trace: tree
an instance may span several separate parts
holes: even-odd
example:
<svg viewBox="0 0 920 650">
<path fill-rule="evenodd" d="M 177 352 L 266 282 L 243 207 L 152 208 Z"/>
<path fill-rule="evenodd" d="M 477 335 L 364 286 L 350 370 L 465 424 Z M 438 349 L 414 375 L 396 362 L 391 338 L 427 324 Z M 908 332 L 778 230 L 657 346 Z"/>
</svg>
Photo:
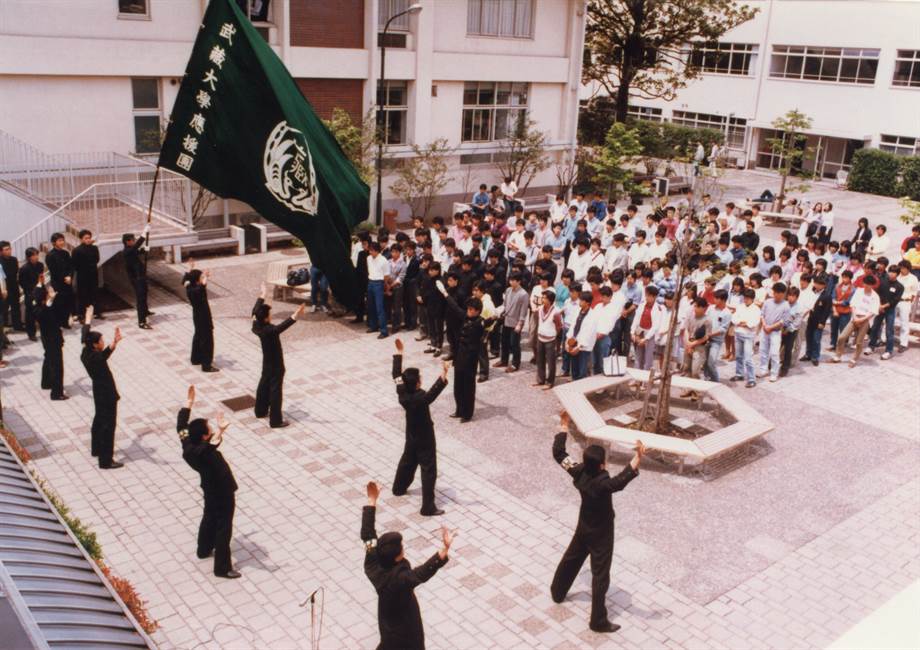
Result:
<svg viewBox="0 0 920 650">
<path fill-rule="evenodd" d="M 412 144 L 413 156 L 400 161 L 396 169 L 396 179 L 390 186 L 390 190 L 410 207 L 414 216 L 427 217 L 438 196 L 452 179 L 449 173 L 448 157 L 454 152 L 446 138 L 439 138 L 423 147 Z"/>
<path fill-rule="evenodd" d="M 920 201 L 913 200 L 908 197 L 903 197 L 898 200 L 901 207 L 905 209 L 905 212 L 899 216 L 901 221 L 911 226 L 920 225 Z"/>
<path fill-rule="evenodd" d="M 807 137 L 804 131 L 811 127 L 812 121 L 808 116 L 796 109 L 792 109 L 783 116 L 773 120 L 772 126 L 776 133 L 775 137 L 767 138 L 766 142 L 771 149 L 773 156 L 778 159 L 778 167 L 775 168 L 781 176 L 780 186 L 777 199 L 779 203 L 779 210 L 783 207 L 788 176 L 794 173 L 805 179 L 811 175 L 803 170 L 803 163 L 812 157 L 813 150 L 806 146 Z M 798 186 L 798 191 L 804 191 L 807 186 Z"/>
<path fill-rule="evenodd" d="M 550 163 L 546 153 L 546 134 L 536 129 L 536 122 L 528 117 L 519 118 L 507 138 L 500 140 L 499 144 L 501 153 L 495 156 L 496 166 L 502 177 L 511 177 L 519 188 L 519 194 L 523 195 L 531 182 L 536 175 L 549 167 Z"/>
<path fill-rule="evenodd" d="M 595 82 L 615 99 L 617 121 L 625 121 L 630 97 L 674 99 L 677 91 L 699 76 L 699 68 L 687 65 L 687 43 L 710 43 L 718 41 L 727 31 L 753 18 L 757 10 L 731 0 L 591 0 L 588 9 L 585 44 L 586 50 L 583 78 L 585 82 Z"/>
<path fill-rule="evenodd" d="M 328 120 L 322 120 L 326 127 L 331 131 L 345 155 L 352 163 L 362 180 L 369 185 L 373 184 L 376 177 L 375 170 L 375 154 L 374 150 L 378 137 L 375 119 L 375 108 L 370 109 L 365 115 L 361 124 L 356 124 L 349 113 L 343 109 L 337 107 L 333 109 L 332 117 Z"/>
<path fill-rule="evenodd" d="M 590 157 L 590 149 L 586 147 L 580 146 L 573 149 L 568 149 L 562 152 L 560 157 L 554 164 L 554 171 L 557 183 L 557 188 L 556 193 L 561 194 L 568 199 L 569 192 L 573 190 L 579 179 L 580 174 L 587 166 L 587 162 Z"/>
<path fill-rule="evenodd" d="M 628 195 L 639 190 L 639 186 L 633 181 L 634 171 L 631 166 L 637 163 L 642 152 L 642 147 L 636 130 L 621 122 L 615 122 L 608 131 L 603 146 L 596 149 L 588 164 L 594 172 L 593 180 L 606 188 L 611 204 L 615 203 L 621 195 Z"/>
</svg>

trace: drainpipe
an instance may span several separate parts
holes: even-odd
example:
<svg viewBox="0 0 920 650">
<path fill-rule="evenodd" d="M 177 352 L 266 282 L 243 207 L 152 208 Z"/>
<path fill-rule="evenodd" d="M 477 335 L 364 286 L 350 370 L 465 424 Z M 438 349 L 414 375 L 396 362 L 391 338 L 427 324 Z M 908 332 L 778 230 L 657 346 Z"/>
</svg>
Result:
<svg viewBox="0 0 920 650">
<path fill-rule="evenodd" d="M 755 96 L 754 114 L 753 119 L 757 120 L 759 116 L 759 102 L 764 78 L 767 73 L 767 65 L 770 55 L 767 49 L 769 42 L 771 22 L 772 22 L 773 0 L 770 0 L 768 6 L 766 27 L 763 42 L 761 58 L 761 68 L 756 91 Z M 745 154 L 746 159 L 745 164 L 746 169 L 750 160 L 750 150 L 752 146 L 756 147 L 753 136 L 753 128 L 749 139 L 748 144 Z"/>
</svg>

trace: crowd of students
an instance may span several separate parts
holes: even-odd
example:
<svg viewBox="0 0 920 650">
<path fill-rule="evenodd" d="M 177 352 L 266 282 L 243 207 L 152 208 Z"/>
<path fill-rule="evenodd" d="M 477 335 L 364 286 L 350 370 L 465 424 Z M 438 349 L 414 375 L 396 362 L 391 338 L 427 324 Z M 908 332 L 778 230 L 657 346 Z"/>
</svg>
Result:
<svg viewBox="0 0 920 650">
<path fill-rule="evenodd" d="M 609 206 L 602 195 L 578 195 L 569 203 L 560 195 L 547 212 L 525 212 L 521 203 L 482 202 L 446 221 L 436 216 L 430 224 L 417 217 L 409 232 L 360 234 L 355 263 L 367 284 L 366 305 L 354 319 L 361 322 L 366 311 L 368 330 L 383 338 L 398 330 L 418 330 L 417 341 L 428 341 L 427 353 L 450 360 L 457 347 L 463 317 L 445 306 L 448 296 L 461 305 L 474 298 L 481 302 L 485 331 L 478 364 L 478 382 L 487 381 L 492 367 L 513 373 L 521 369 L 525 343 L 536 366 L 536 384 L 550 389 L 559 375 L 576 379 L 603 372 L 605 360 L 616 353 L 638 369 L 661 368 L 673 314 L 677 310 L 671 360 L 688 375 L 719 382 L 721 362 L 735 363 L 731 379 L 753 387 L 758 377 L 778 381 L 797 360 L 818 366 L 824 350 L 832 352 L 831 361 L 842 361 L 852 338 L 855 348 L 848 360 L 853 367 L 861 356 L 881 351 L 882 361 L 907 348 L 911 311 L 920 279 L 920 226 L 895 250 L 882 223 L 871 230 L 863 218 L 851 239 L 834 240 L 833 206 L 789 207 L 802 215 L 799 232 L 783 231 L 778 246 L 760 241 L 761 219 L 756 203 L 747 208 L 730 202 L 721 208 L 687 194 L 674 205 L 663 203 L 644 214 L 633 204 L 622 210 Z"/>
</svg>

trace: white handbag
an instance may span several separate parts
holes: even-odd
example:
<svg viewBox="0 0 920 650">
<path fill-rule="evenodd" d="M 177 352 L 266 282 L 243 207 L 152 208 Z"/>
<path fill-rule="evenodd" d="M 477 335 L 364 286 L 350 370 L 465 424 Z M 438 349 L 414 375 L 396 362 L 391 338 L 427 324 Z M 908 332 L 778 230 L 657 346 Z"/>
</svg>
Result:
<svg viewBox="0 0 920 650">
<path fill-rule="evenodd" d="M 603 372 L 604 376 L 617 377 L 625 375 L 625 363 L 621 363 L 619 354 L 611 354 L 603 359 Z"/>
</svg>

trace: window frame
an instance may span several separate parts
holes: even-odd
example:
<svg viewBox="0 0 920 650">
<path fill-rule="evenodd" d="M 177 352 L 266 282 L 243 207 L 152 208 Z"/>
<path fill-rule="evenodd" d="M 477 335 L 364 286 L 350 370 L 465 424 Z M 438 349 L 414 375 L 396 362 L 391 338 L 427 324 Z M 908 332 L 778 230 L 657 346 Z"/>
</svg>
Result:
<svg viewBox="0 0 920 650">
<path fill-rule="evenodd" d="M 663 112 L 661 108 L 634 105 L 629 104 L 627 108 L 627 117 L 633 119 L 660 123 L 665 121 L 664 120 Z"/>
<path fill-rule="evenodd" d="M 881 48 L 854 48 L 778 45 L 772 47 L 768 77 L 772 79 L 844 84 L 866 87 L 873 87 L 877 80 Z M 844 76 L 844 70 L 855 63 L 855 73 Z M 871 72 L 871 77 L 864 73 L 864 69 Z M 782 66 L 777 65 L 781 60 Z"/>
<path fill-rule="evenodd" d="M 534 0 L 467 0 L 467 15 L 466 36 L 476 38 L 508 39 L 523 40 L 534 40 L 535 18 L 538 3 Z M 483 31 L 483 23 L 484 11 L 487 2 L 497 3 L 498 11 L 496 33 L 492 33 Z M 518 34 L 517 23 L 518 6 L 529 5 L 529 13 L 526 27 L 522 31 L 526 33 Z M 504 33 L 503 22 L 505 15 L 503 7 L 508 4 L 513 5 L 511 33 Z M 472 17 L 475 6 L 478 6 L 478 28 L 471 30 Z"/>
<path fill-rule="evenodd" d="M 892 74 L 891 86 L 895 88 L 920 89 L 920 49 L 916 50 L 897 49 L 895 59 L 895 68 Z M 908 63 L 909 65 L 906 83 L 899 83 L 896 78 L 899 64 Z"/>
<path fill-rule="evenodd" d="M 526 119 L 529 113 L 529 102 L 531 95 L 531 84 L 526 82 L 501 82 L 465 81 L 464 85 L 461 124 L 460 143 L 482 143 L 499 142 L 507 137 L 512 114 L 518 114 L 517 119 Z M 475 130 L 477 134 L 482 135 L 483 130 L 488 130 L 486 137 L 467 137 L 468 119 L 470 134 Z M 499 112 L 506 114 L 506 119 L 503 127 L 504 131 L 499 131 Z M 467 103 L 467 92 L 475 92 L 476 103 Z M 506 103 L 498 103 L 502 93 L 507 93 Z M 491 102 L 481 102 L 485 92 L 487 97 L 491 96 Z M 517 96 L 518 102 L 512 101 Z M 474 83 L 476 88 L 470 88 Z M 519 100 L 523 95 L 523 101 Z"/>
<path fill-rule="evenodd" d="M 728 148 L 738 150 L 744 148 L 748 123 L 748 118 L 733 116 L 724 116 L 693 111 L 673 110 L 671 118 L 671 123 L 696 129 L 707 128 L 721 131 L 725 137 L 725 143 Z"/>
<path fill-rule="evenodd" d="M 738 77 L 753 77 L 759 52 L 759 45 L 755 43 L 742 43 L 717 41 L 711 43 L 699 42 L 691 43 L 686 55 L 686 65 L 696 69 L 703 74 L 711 74 Z M 745 67 L 743 71 L 734 71 L 734 63 L 736 58 L 745 61 Z M 724 69 L 718 64 L 724 59 L 725 63 Z M 712 58 L 708 65 L 707 57 Z"/>
<path fill-rule="evenodd" d="M 160 140 L 163 123 L 163 110 L 162 91 L 160 78 L 154 77 L 130 77 L 132 100 L 132 126 L 134 133 L 134 142 L 135 154 L 141 154 L 158 153 L 160 149 Z M 137 128 L 137 118 L 144 118 L 155 117 L 158 123 L 157 136 L 157 144 L 155 149 L 142 151 L 139 149 L 140 140 Z M 134 92 L 133 83 L 137 80 L 154 81 L 156 90 L 157 107 L 153 108 L 149 107 L 143 107 L 139 108 L 134 105 Z"/>
<path fill-rule="evenodd" d="M 878 146 L 879 150 L 894 154 L 900 156 L 913 156 L 920 155 L 920 137 L 905 136 L 901 136 L 889 134 L 880 134 L 880 138 Z M 912 144 L 901 143 L 905 140 L 912 141 Z M 885 142 L 886 138 L 894 141 L 892 142 Z"/>
<path fill-rule="evenodd" d="M 405 80 L 386 80 L 385 89 L 381 89 L 382 81 L 378 80 L 377 85 L 378 89 L 375 118 L 376 127 L 381 137 L 386 136 L 384 146 L 403 146 L 409 144 L 408 123 L 409 93 L 409 82 Z M 383 124 L 389 124 L 385 121 L 381 123 L 380 113 L 383 113 L 383 120 L 389 120 L 390 114 L 402 113 L 402 141 L 396 142 L 390 140 L 392 130 L 388 128 L 384 131 Z M 390 104 L 390 95 L 393 87 L 400 87 L 403 91 L 405 104 Z M 384 92 L 383 103 L 379 101 L 381 92 Z"/>
<path fill-rule="evenodd" d="M 120 0 L 115 0 L 117 16 L 117 19 L 122 20 L 151 20 L 151 13 L 150 0 L 138 0 L 143 2 L 145 11 L 142 13 L 137 13 L 123 12 L 121 8 L 121 4 Z"/>
<path fill-rule="evenodd" d="M 378 34 L 382 34 L 387 21 L 390 17 L 408 9 L 412 0 L 377 0 L 378 8 L 378 21 L 377 30 Z M 406 13 L 398 19 L 390 23 L 390 27 L 388 33 L 410 33 L 410 14 Z M 387 11 L 383 11 L 383 5 L 386 5 Z"/>
</svg>

